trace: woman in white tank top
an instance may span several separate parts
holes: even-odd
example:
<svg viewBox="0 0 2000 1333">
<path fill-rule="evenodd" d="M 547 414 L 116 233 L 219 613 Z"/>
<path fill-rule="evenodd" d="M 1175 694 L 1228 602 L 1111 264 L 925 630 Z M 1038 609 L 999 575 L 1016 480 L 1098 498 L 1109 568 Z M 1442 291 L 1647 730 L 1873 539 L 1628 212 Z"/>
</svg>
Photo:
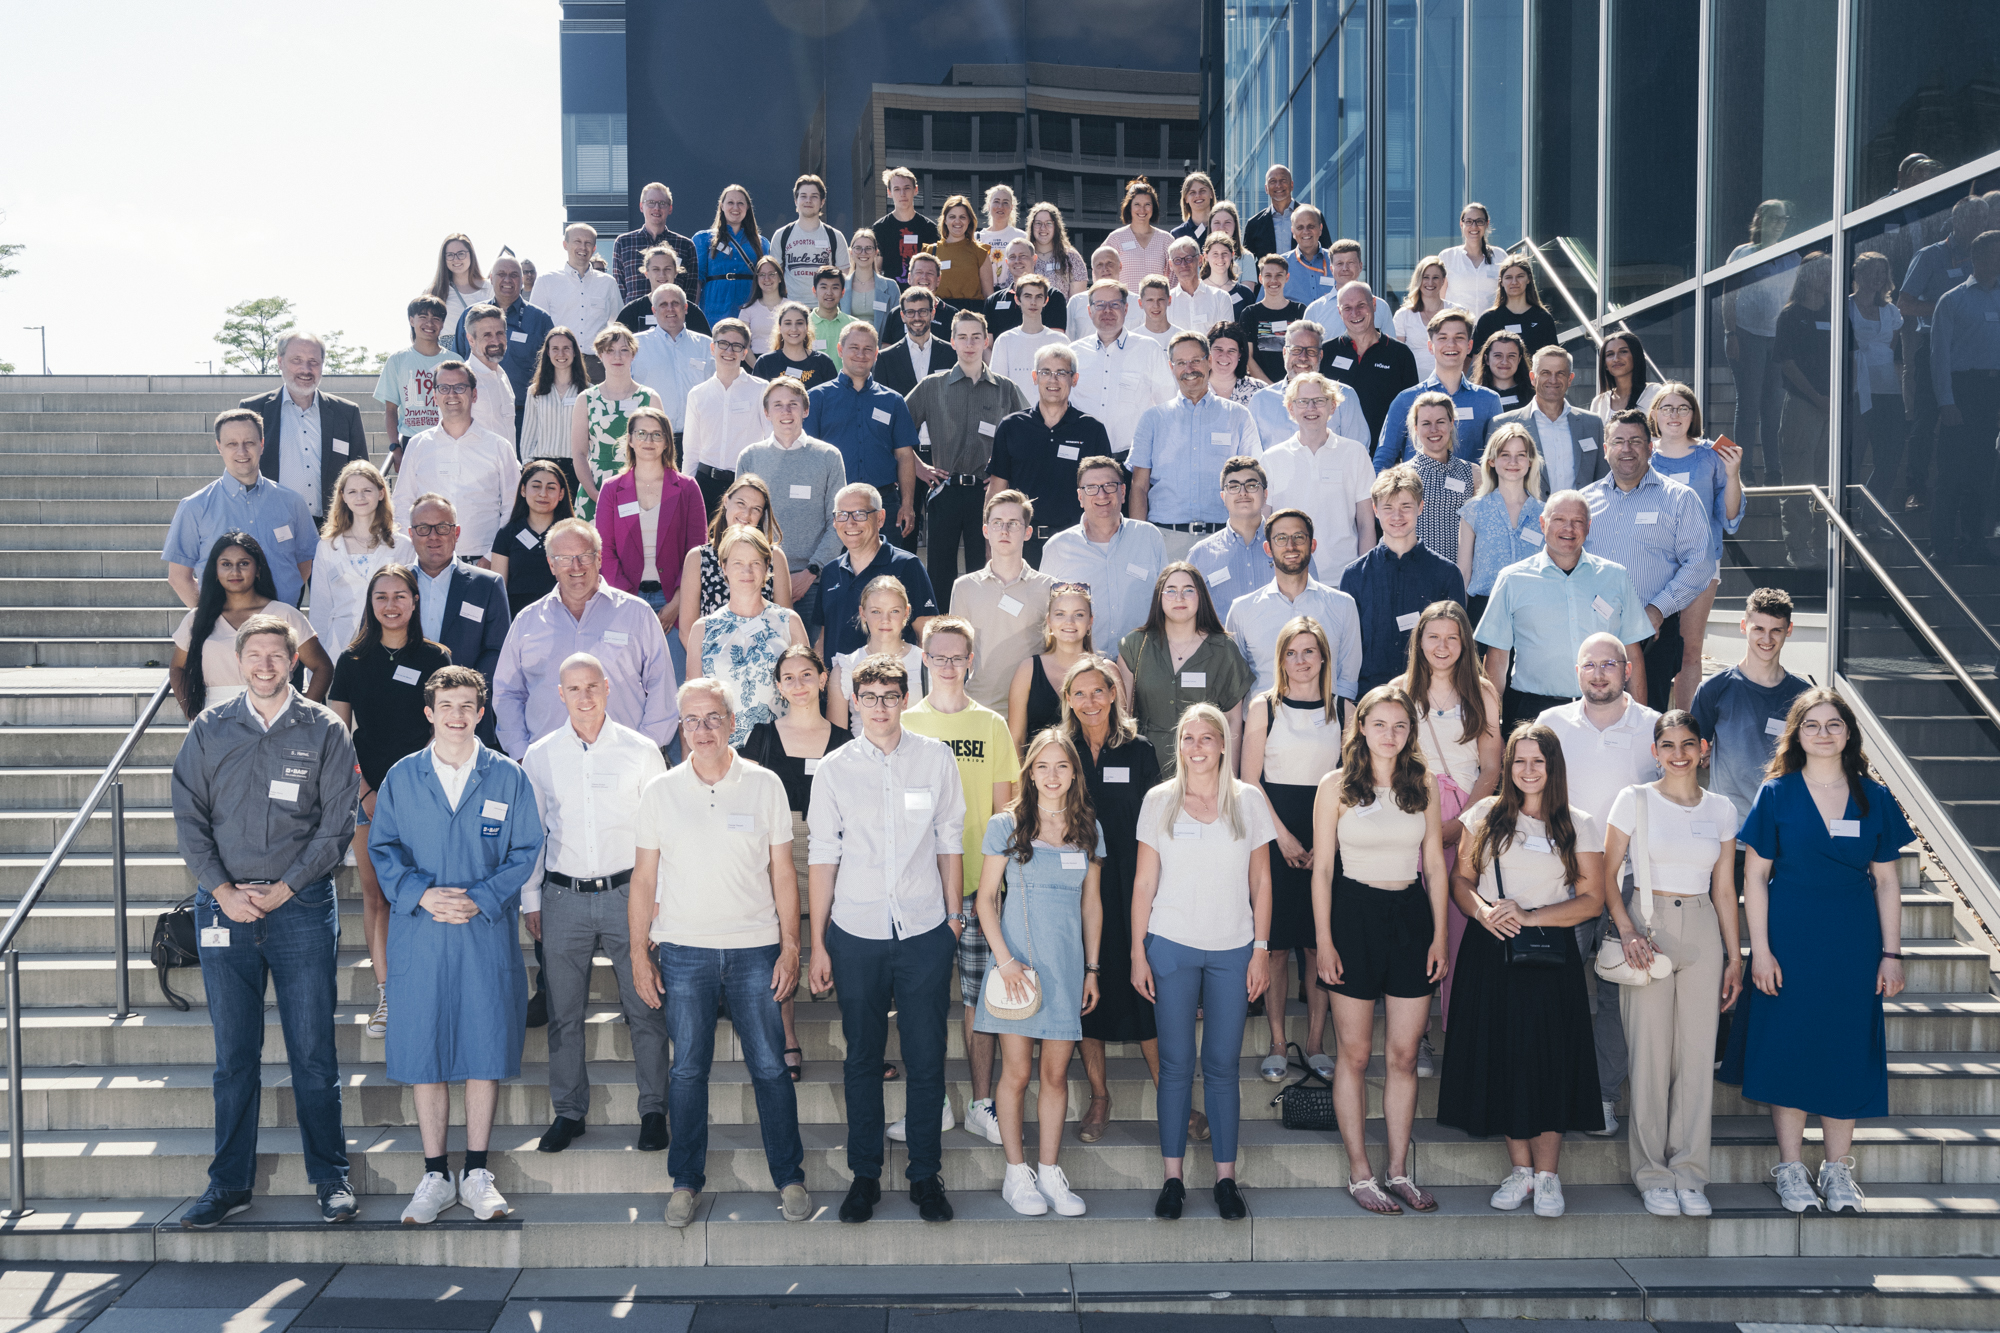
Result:
<svg viewBox="0 0 2000 1333">
<path fill-rule="evenodd" d="M 1357 720 L 1343 747 L 1342 766 L 1321 781 L 1315 804 L 1313 893 L 1319 985 L 1330 991 L 1338 1049 L 1332 1099 L 1349 1162 L 1348 1190 L 1360 1207 L 1377 1214 L 1435 1210 L 1438 1202 L 1411 1178 L 1408 1159 L 1417 1099 L 1416 1049 L 1428 1023 L 1431 994 L 1447 969 L 1446 886 L 1439 783 L 1426 772 L 1416 744 L 1418 708 L 1400 688 L 1385 684 L 1365 694 L 1356 709 Z M 1378 1183 L 1366 1150 L 1367 1071 L 1373 1044 L 1375 1002 L 1379 997 L 1387 1007 L 1385 1117 L 1388 1144 L 1386 1189 Z"/>
</svg>

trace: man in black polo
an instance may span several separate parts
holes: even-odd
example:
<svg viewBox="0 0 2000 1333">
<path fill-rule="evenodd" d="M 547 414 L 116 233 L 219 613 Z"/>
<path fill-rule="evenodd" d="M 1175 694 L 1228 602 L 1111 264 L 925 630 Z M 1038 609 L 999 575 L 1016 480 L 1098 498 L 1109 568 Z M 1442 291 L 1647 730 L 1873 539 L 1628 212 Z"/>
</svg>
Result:
<svg viewBox="0 0 2000 1333">
<path fill-rule="evenodd" d="M 1417 383 L 1419 378 L 1412 351 L 1397 340 L 1383 336 L 1375 321 L 1376 298 L 1367 283 L 1356 280 L 1346 284 L 1337 293 L 1336 306 L 1341 322 L 1341 335 L 1325 343 L 1322 349 L 1322 372 L 1353 390 L 1369 428 L 1371 452 L 1379 438 L 1389 407 L 1399 393 Z"/>
<path fill-rule="evenodd" d="M 1023 492 L 1034 502 L 1035 526 L 1022 552 L 1027 565 L 1039 569 L 1044 542 L 1049 535 L 1081 523 L 1082 513 L 1076 490 L 1077 467 L 1083 458 L 1110 455 L 1109 437 L 1102 422 L 1069 405 L 1077 370 L 1077 357 L 1069 345 L 1057 343 L 1039 349 L 1034 363 L 1038 403 L 1001 420 L 994 439 L 986 491 L 988 498 L 1010 488 Z"/>
</svg>

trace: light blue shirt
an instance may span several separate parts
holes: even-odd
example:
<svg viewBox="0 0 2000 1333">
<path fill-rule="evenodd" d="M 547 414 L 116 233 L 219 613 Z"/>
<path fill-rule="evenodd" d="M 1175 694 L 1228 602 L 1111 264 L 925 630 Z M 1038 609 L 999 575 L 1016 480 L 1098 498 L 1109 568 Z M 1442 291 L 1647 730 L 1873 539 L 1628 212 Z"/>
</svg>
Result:
<svg viewBox="0 0 2000 1333">
<path fill-rule="evenodd" d="M 256 539 L 263 549 L 280 600 L 297 607 L 306 581 L 298 566 L 313 561 L 319 538 L 309 506 L 298 493 L 261 475 L 248 487 L 227 474 L 179 502 L 162 550 L 162 561 L 191 567 L 199 581 L 213 542 L 227 531 L 242 530 Z"/>
<path fill-rule="evenodd" d="M 1591 527 L 1585 545 L 1586 552 L 1623 565 L 1643 600 L 1667 617 L 1681 611 L 1706 588 L 1716 568 L 1709 554 L 1709 521 L 1700 497 L 1688 486 L 1649 467 L 1631 491 L 1621 491 L 1614 476 L 1607 475 L 1581 489 L 1591 511 Z"/>
<path fill-rule="evenodd" d="M 1125 517 L 1110 542 L 1102 544 L 1090 541 L 1082 524 L 1055 533 L 1046 540 L 1040 570 L 1055 580 L 1085 583 L 1092 588 L 1093 640 L 1101 654 L 1115 658 L 1123 637 L 1146 622 L 1155 585 L 1166 562 L 1164 538 L 1152 523 Z"/>
<path fill-rule="evenodd" d="M 1984 289 L 1970 278 L 1938 298 L 1931 320 L 1931 367 L 1936 400 L 1940 406 L 1956 405 L 1950 376 L 1956 371 L 2000 369 L 2000 281 Z"/>
<path fill-rule="evenodd" d="M 687 328 L 676 339 L 661 327 L 656 326 L 637 336 L 637 350 L 631 368 L 633 380 L 661 394 L 661 405 L 678 436 L 685 424 L 687 396 L 694 386 L 713 375 L 711 338 Z"/>
<path fill-rule="evenodd" d="M 434 578 L 424 573 L 420 565 L 411 566 L 418 582 L 421 627 L 424 637 L 434 642 L 442 642 L 443 626 L 452 577 L 457 563 L 455 559 L 446 564 Z"/>
<path fill-rule="evenodd" d="M 607 715 L 664 748 L 676 738 L 680 717 L 675 698 L 679 683 L 659 617 L 644 599 L 601 582 L 578 619 L 562 603 L 560 589 L 529 605 L 513 620 L 494 675 L 492 695 L 499 739 L 506 753 L 524 755 L 531 743 L 567 724 L 567 710 L 556 687 L 560 664 L 574 653 L 587 652 L 598 658 L 611 687 Z"/>
<path fill-rule="evenodd" d="M 1148 519 L 1155 523 L 1227 523 L 1227 513 L 1220 496 L 1222 465 L 1232 456 L 1257 456 L 1261 451 L 1258 430 L 1247 408 L 1207 391 L 1193 402 L 1179 394 L 1167 403 L 1148 408 L 1139 418 L 1128 463 L 1134 469 L 1149 468 Z"/>
<path fill-rule="evenodd" d="M 316 389 L 306 408 L 300 408 L 287 390 L 281 388 L 278 398 L 280 431 L 278 444 L 286 466 L 280 467 L 280 484 L 299 493 L 316 516 L 321 516 L 321 441 L 320 396 Z"/>
<path fill-rule="evenodd" d="M 1584 550 L 1574 569 L 1566 573 L 1543 550 L 1501 570 L 1483 616 L 1475 629 L 1476 643 L 1512 653 L 1512 687 L 1520 692 L 1573 699 L 1579 696 L 1575 663 L 1583 641 L 1595 633 L 1613 633 L 1626 645 L 1642 642 L 1655 633 L 1641 599 L 1624 567 Z"/>
<path fill-rule="evenodd" d="M 1476 597 L 1490 594 L 1500 570 L 1530 556 L 1540 549 L 1544 541 L 1539 522 L 1544 506 L 1539 498 L 1529 494 L 1523 501 L 1518 522 L 1510 524 L 1504 497 L 1496 490 L 1467 502 L 1459 509 L 1457 518 L 1471 530 L 1473 537 L 1473 567 L 1467 586 L 1468 596 Z"/>
<path fill-rule="evenodd" d="M 1302 258 L 1295 246 L 1284 253 L 1289 269 L 1284 291 L 1287 299 L 1309 306 L 1322 297 L 1334 293 L 1340 281 L 1332 275 L 1331 254 L 1322 246 L 1311 263 Z M 1336 319 L 1330 328 L 1337 327 L 1340 322 Z"/>
<path fill-rule="evenodd" d="M 1263 446 L 1274 447 L 1298 433 L 1298 426 L 1291 418 L 1283 400 L 1289 378 L 1263 389 L 1253 395 L 1248 406 Z M 1361 442 L 1370 453 L 1373 449 L 1373 437 L 1357 395 L 1349 386 L 1340 385 L 1340 399 L 1329 427 L 1332 434 Z"/>
<path fill-rule="evenodd" d="M 1257 674 L 1256 691 L 1269 690 L 1275 683 L 1277 637 L 1287 622 L 1298 616 L 1311 616 L 1326 634 L 1333 654 L 1334 693 L 1351 701 L 1357 698 L 1364 654 L 1358 608 L 1353 596 L 1309 578 L 1306 587 L 1296 599 L 1287 598 L 1274 581 L 1234 601 L 1225 619 L 1225 627 Z"/>
<path fill-rule="evenodd" d="M 1499 394 L 1475 383 L 1468 376 L 1461 379 L 1458 391 L 1451 395 L 1455 406 L 1457 443 L 1453 451 L 1457 457 L 1476 464 L 1482 455 L 1488 423 L 1503 410 Z M 1434 372 L 1416 385 L 1399 393 L 1393 401 L 1383 424 L 1382 437 L 1373 459 L 1378 472 L 1414 456 L 1414 446 L 1408 435 L 1408 415 L 1417 398 L 1427 392 L 1444 392 L 1441 381 Z"/>
<path fill-rule="evenodd" d="M 1248 542 L 1231 527 L 1206 536 L 1192 546 L 1187 559 L 1205 576 L 1217 616 L 1226 620 L 1233 602 L 1271 582 L 1274 577 L 1274 562 L 1264 548 L 1261 526 Z"/>
</svg>

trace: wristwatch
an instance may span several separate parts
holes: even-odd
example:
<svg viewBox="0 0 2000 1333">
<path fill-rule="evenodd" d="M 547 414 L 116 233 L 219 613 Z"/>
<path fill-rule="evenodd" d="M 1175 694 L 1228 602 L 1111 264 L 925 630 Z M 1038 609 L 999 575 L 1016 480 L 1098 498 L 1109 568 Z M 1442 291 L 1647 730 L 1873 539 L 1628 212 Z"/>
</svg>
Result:
<svg viewBox="0 0 2000 1333">
<path fill-rule="evenodd" d="M 805 567 L 806 571 L 815 578 L 819 577 L 822 571 L 822 566 L 817 563 L 808 561 Z"/>
<path fill-rule="evenodd" d="M 967 915 L 961 912 L 961 913 L 948 914 L 947 919 L 948 923 L 957 923 L 962 924 L 967 921 Z"/>
<path fill-rule="evenodd" d="M 1269 951 L 1269 941 L 1267 940 L 1253 940 L 1253 948 Z"/>
</svg>

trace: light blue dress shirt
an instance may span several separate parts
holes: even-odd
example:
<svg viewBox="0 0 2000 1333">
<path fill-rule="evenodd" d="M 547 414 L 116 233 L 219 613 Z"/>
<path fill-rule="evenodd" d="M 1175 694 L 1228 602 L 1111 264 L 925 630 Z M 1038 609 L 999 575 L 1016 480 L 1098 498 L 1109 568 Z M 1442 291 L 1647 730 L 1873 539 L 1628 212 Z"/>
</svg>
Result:
<svg viewBox="0 0 2000 1333">
<path fill-rule="evenodd" d="M 412 566 L 418 583 L 420 618 L 423 636 L 434 642 L 442 642 L 444 617 L 449 596 L 452 577 L 457 563 L 455 559 L 446 564 L 435 577 L 425 574 L 420 566 Z"/>
<path fill-rule="evenodd" d="M 1512 688 L 1525 693 L 1573 699 L 1579 696 L 1575 663 L 1583 641 L 1595 633 L 1613 633 L 1626 645 L 1642 642 L 1654 633 L 1645 605 L 1624 567 L 1584 550 L 1574 569 L 1566 573 L 1543 550 L 1501 570 L 1475 633 L 1476 643 L 1512 653 Z"/>
<path fill-rule="evenodd" d="M 248 533 L 262 546 L 280 600 L 297 607 L 305 585 L 299 566 L 314 560 L 319 538 L 309 506 L 298 493 L 261 475 L 248 487 L 227 474 L 179 502 L 162 550 L 162 561 L 191 567 L 198 582 L 212 545 L 221 534 L 238 529 Z"/>
<path fill-rule="evenodd" d="M 1268 690 L 1275 684 L 1277 635 L 1296 616 L 1309 616 L 1319 623 L 1328 638 L 1333 657 L 1334 693 L 1351 701 L 1357 698 L 1364 654 L 1358 607 L 1352 595 L 1310 579 L 1296 599 L 1287 598 L 1274 581 L 1234 601 L 1225 619 L 1225 627 L 1257 674 L 1256 691 Z"/>
<path fill-rule="evenodd" d="M 1645 602 L 1669 617 L 1689 605 L 1707 586 L 1715 571 L 1716 562 L 1710 555 L 1709 520 L 1701 499 L 1690 487 L 1649 467 L 1637 485 L 1627 493 L 1610 474 L 1581 489 L 1591 511 L 1591 526 L 1585 545 L 1586 552 L 1622 565 Z"/>
<path fill-rule="evenodd" d="M 1285 405 L 1284 396 L 1290 377 L 1286 380 L 1257 391 L 1248 404 L 1263 447 L 1274 447 L 1299 433 Z M 1349 387 L 1340 385 L 1340 399 L 1329 427 L 1332 434 L 1361 442 L 1366 450 L 1373 452 L 1373 437 L 1357 394 Z"/>
<path fill-rule="evenodd" d="M 567 723 L 567 711 L 555 684 L 561 663 L 574 653 L 587 652 L 599 659 L 611 687 L 607 715 L 663 747 L 675 739 L 680 720 L 675 695 L 679 684 L 659 617 L 644 599 L 600 582 L 579 619 L 570 614 L 557 590 L 528 606 L 512 622 L 493 680 L 493 703 L 499 739 L 508 755 L 525 755 L 528 745 Z"/>
<path fill-rule="evenodd" d="M 1101 544 L 1090 541 L 1082 524 L 1059 531 L 1046 540 L 1040 570 L 1055 580 L 1086 583 L 1092 590 L 1093 622 L 1092 638 L 1101 654 L 1115 658 L 1124 635 L 1146 623 L 1155 584 L 1166 562 L 1164 538 L 1151 522 L 1125 518 L 1110 542 Z"/>
<path fill-rule="evenodd" d="M 1274 562 L 1265 550 L 1261 526 L 1248 542 L 1231 527 L 1206 536 L 1192 546 L 1187 558 L 1205 577 L 1217 616 L 1226 620 L 1233 601 L 1271 582 L 1274 577 Z"/>
<path fill-rule="evenodd" d="M 633 380 L 661 394 L 661 405 L 678 436 L 685 424 L 687 396 L 694 386 L 713 375 L 713 363 L 710 337 L 686 328 L 677 339 L 669 334 L 664 328 L 656 326 L 637 336 L 637 350 L 631 368 Z"/>
<path fill-rule="evenodd" d="M 1255 456 L 1261 452 L 1258 430 L 1247 408 L 1207 391 L 1192 403 L 1183 395 L 1145 410 L 1137 424 L 1128 466 L 1151 469 L 1148 497 L 1148 519 L 1155 523 L 1225 523 L 1228 516 L 1220 495 L 1222 465 L 1232 456 Z"/>
<path fill-rule="evenodd" d="M 320 396 L 316 389 L 306 408 L 300 408 L 288 391 L 281 391 L 278 398 L 280 431 L 278 444 L 288 465 L 280 468 L 281 484 L 299 493 L 316 516 L 321 516 L 321 441 Z"/>
</svg>

